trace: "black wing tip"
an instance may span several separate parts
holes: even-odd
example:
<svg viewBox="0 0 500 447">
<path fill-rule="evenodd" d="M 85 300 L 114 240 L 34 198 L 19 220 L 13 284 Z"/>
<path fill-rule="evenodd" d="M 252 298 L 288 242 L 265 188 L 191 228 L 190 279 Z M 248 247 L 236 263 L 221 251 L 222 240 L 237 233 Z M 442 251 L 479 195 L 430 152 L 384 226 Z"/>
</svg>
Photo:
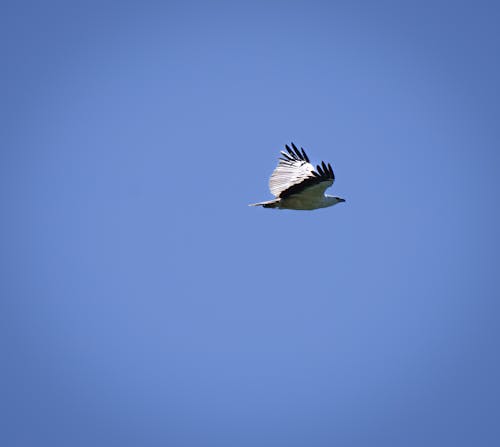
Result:
<svg viewBox="0 0 500 447">
<path fill-rule="evenodd" d="M 291 142 L 291 147 L 287 144 L 286 143 L 285 148 L 290 156 L 295 160 L 298 161 L 298 160 L 303 161 L 310 163 L 310 160 L 305 151 L 301 146 L 300 151 L 295 144 L 295 143 Z"/>
<path fill-rule="evenodd" d="M 292 142 L 291 144 L 294 151 L 298 159 L 303 160 L 304 160 L 303 157 L 301 153 L 294 143 Z"/>
<path fill-rule="evenodd" d="M 285 148 L 288 153 L 281 151 L 281 153 L 288 159 L 283 161 L 304 161 L 310 164 L 310 160 L 307 154 L 303 148 L 298 149 L 293 141 L 290 145 L 286 144 Z M 320 165 L 317 165 L 317 170 L 321 176 L 326 176 L 326 177 L 334 179 L 334 175 L 333 170 L 330 163 L 326 164 L 323 160 Z"/>
<path fill-rule="evenodd" d="M 328 166 L 330 174 L 332 179 L 336 178 L 335 177 L 332 167 L 330 163 L 328 163 Z"/>
<path fill-rule="evenodd" d="M 293 159 L 296 160 L 296 155 L 294 151 L 287 145 L 285 145 L 285 147 L 288 152 Z"/>
<path fill-rule="evenodd" d="M 288 154 L 284 151 L 279 152 L 281 153 L 282 157 L 280 157 L 280 160 L 287 161 L 287 162 L 294 161 L 294 158 L 293 158 Z"/>
<path fill-rule="evenodd" d="M 335 178 L 334 173 L 332 167 L 330 163 L 327 164 L 323 161 L 322 160 L 321 165 L 317 165 L 316 169 L 320 176 L 326 178 L 324 179 L 329 179 L 334 180 Z"/>
<path fill-rule="evenodd" d="M 308 164 L 310 161 L 304 149 L 301 147 L 302 154 L 304 159 Z"/>
<path fill-rule="evenodd" d="M 295 156 L 299 159 L 308 163 L 310 163 L 310 160 L 306 152 L 302 146 L 299 151 L 298 147 L 294 144 L 296 143 L 291 142 L 291 147 L 292 145 L 293 151 L 288 145 L 284 145 L 290 153 L 294 156 Z"/>
</svg>

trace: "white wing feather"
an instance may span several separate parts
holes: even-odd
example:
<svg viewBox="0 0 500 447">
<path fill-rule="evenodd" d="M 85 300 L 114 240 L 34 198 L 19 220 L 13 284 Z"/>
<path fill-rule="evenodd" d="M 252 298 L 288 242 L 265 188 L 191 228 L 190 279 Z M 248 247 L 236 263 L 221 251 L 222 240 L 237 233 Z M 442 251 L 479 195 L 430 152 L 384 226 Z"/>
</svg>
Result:
<svg viewBox="0 0 500 447">
<path fill-rule="evenodd" d="M 280 159 L 278 165 L 272 174 L 269 181 L 269 188 L 271 192 L 275 197 L 279 197 L 282 192 L 294 185 L 299 184 L 306 179 L 313 177 L 314 166 L 306 161 L 300 160 L 289 161 Z M 282 150 L 282 155 L 287 155 L 283 152 Z"/>
</svg>

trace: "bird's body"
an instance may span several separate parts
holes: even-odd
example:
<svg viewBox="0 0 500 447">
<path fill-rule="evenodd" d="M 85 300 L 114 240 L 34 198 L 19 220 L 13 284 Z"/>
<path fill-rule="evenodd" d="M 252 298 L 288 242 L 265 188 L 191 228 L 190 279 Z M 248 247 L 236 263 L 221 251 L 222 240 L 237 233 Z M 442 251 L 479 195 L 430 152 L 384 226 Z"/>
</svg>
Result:
<svg viewBox="0 0 500 447">
<path fill-rule="evenodd" d="M 323 194 L 334 182 L 335 178 L 331 165 L 323 162 L 315 168 L 309 161 L 304 149 L 299 150 L 292 142 L 292 149 L 286 144 L 287 152 L 281 151 L 282 157 L 270 178 L 269 187 L 271 192 L 277 199 L 253 204 L 249 206 L 262 206 L 266 208 L 271 208 L 301 210 L 312 210 L 332 206 L 345 200 L 340 198 Z"/>
</svg>

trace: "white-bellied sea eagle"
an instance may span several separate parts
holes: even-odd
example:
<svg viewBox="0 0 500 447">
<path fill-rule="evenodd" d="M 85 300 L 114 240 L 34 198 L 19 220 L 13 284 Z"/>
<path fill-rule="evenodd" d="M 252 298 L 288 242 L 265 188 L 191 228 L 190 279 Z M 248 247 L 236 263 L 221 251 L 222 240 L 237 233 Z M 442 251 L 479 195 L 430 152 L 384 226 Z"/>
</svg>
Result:
<svg viewBox="0 0 500 447">
<path fill-rule="evenodd" d="M 270 191 L 277 198 L 269 201 L 252 204 L 249 206 L 261 206 L 265 208 L 271 208 L 301 210 L 312 210 L 332 206 L 345 200 L 341 198 L 324 194 L 325 190 L 334 184 L 335 176 L 332 167 L 323 161 L 315 169 L 303 148 L 299 150 L 292 142 L 291 147 L 285 146 L 287 152 L 281 151 L 282 156 L 279 160 L 278 165 L 270 177 L 269 184 Z"/>
</svg>

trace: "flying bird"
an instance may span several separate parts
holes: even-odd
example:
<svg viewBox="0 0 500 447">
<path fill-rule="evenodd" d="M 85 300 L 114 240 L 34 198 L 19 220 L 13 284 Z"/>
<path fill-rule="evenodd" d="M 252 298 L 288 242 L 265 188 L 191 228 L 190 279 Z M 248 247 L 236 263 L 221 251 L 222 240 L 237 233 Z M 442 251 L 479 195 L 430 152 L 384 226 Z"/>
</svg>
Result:
<svg viewBox="0 0 500 447">
<path fill-rule="evenodd" d="M 278 165 L 270 177 L 269 184 L 270 191 L 277 198 L 273 200 L 252 204 L 248 206 L 261 206 L 265 208 L 272 208 L 302 210 L 311 210 L 328 207 L 345 201 L 344 199 L 324 194 L 325 190 L 334 184 L 335 176 L 332 167 L 323 161 L 314 168 L 303 148 L 299 149 L 291 142 L 292 148 L 285 146 L 287 152 L 281 151 L 282 157 L 280 157 Z"/>
</svg>

